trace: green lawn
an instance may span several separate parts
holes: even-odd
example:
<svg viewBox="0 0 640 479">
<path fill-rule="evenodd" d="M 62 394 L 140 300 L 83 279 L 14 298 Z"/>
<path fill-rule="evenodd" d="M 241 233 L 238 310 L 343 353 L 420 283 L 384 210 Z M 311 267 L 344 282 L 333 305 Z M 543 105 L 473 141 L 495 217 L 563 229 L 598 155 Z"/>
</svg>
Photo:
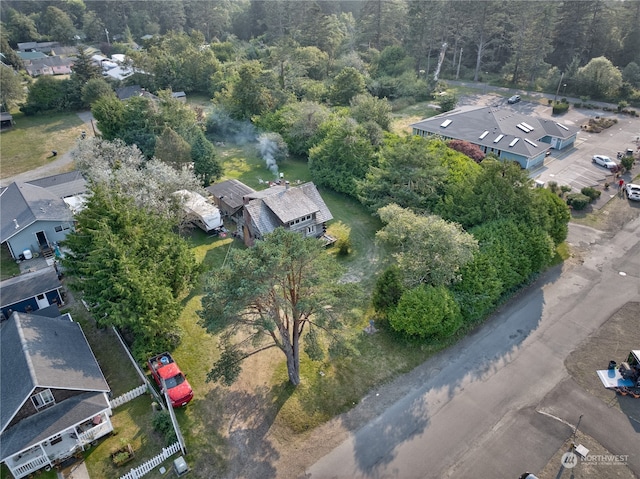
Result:
<svg viewBox="0 0 640 479">
<path fill-rule="evenodd" d="M 60 156 L 72 149 L 85 126 L 76 113 L 63 113 L 27 116 L 20 112 L 12 112 L 15 124 L 13 128 L 0 134 L 0 174 L 3 179 L 47 164 L 52 160 L 51 151 L 56 150 Z"/>
<path fill-rule="evenodd" d="M 0 248 L 0 281 L 10 278 L 19 274 L 20 272 L 19 266 L 11 256 L 8 248 L 5 242 Z"/>
<path fill-rule="evenodd" d="M 393 120 L 391 131 L 397 134 L 411 133 L 410 124 L 415 123 L 423 119 L 434 116 L 440 113 L 440 111 L 432 107 L 435 103 L 435 101 L 426 101 L 428 102 L 415 103 L 396 111 L 392 115 L 392 122 Z"/>
</svg>

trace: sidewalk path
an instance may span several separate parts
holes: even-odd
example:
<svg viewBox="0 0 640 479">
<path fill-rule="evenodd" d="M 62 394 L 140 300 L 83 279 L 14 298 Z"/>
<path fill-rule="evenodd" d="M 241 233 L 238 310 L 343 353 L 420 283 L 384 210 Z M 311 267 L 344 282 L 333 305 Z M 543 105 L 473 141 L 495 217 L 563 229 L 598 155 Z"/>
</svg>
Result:
<svg viewBox="0 0 640 479">
<path fill-rule="evenodd" d="M 84 460 L 80 460 L 69 467 L 63 470 L 58 472 L 58 479 L 90 479 L 90 477 Z"/>
</svg>

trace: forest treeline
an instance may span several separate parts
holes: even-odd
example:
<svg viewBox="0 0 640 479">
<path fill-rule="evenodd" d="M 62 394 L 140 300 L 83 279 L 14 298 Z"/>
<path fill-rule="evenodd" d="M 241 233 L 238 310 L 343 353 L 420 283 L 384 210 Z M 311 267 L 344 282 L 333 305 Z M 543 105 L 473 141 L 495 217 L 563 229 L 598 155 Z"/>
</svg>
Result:
<svg viewBox="0 0 640 479">
<path fill-rule="evenodd" d="M 639 101 L 640 77 L 640 1 L 580 1 L 439 1 L 373 0 L 360 1 L 148 0 L 85 1 L 81 0 L 7 0 L 2 3 L 2 35 L 13 49 L 20 42 L 51 40 L 67 44 L 80 42 L 99 45 L 104 53 L 125 53 L 134 42 L 154 49 L 155 58 L 139 59 L 140 67 L 156 72 L 167 71 L 165 78 L 157 78 L 155 87 L 208 92 L 215 88 L 208 76 L 204 86 L 194 78 L 177 83 L 175 78 L 166 78 L 173 71 L 171 61 L 157 57 L 184 53 L 178 46 L 159 50 L 160 37 L 145 43 L 142 39 L 171 32 L 184 33 L 212 46 L 216 59 L 223 63 L 239 59 L 269 61 L 274 68 L 280 67 L 280 85 L 298 70 L 305 68 L 308 77 L 316 80 L 339 73 L 346 64 L 368 74 L 367 87 L 373 95 L 390 98 L 408 96 L 419 88 L 413 80 L 432 78 L 442 53 L 441 77 L 474 80 L 499 77 L 504 83 L 554 92 L 556 85 L 563 84 L 563 93 L 598 99 L 624 100 L 633 104 Z M 606 59 L 619 73 L 613 80 L 613 88 L 602 87 L 598 69 L 588 78 L 580 75 L 580 68 L 599 58 Z M 203 71 L 183 71 L 196 77 Z"/>
</svg>

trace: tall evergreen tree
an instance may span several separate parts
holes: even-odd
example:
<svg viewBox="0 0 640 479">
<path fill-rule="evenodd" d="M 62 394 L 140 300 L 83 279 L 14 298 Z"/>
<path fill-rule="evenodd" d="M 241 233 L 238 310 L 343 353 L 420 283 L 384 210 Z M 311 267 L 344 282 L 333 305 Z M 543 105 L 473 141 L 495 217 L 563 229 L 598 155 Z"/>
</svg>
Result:
<svg viewBox="0 0 640 479">
<path fill-rule="evenodd" d="M 62 261 L 70 285 L 74 290 L 83 292 L 84 299 L 91 305 L 94 316 L 100 326 L 114 325 L 120 328 L 132 339 L 134 355 L 140 360 L 147 358 L 150 354 L 175 347 L 180 335 L 176 322 L 181 309 L 178 297 L 188 289 L 196 279 L 198 270 L 197 264 L 185 241 L 172 231 L 173 224 L 152 212 L 136 207 L 131 200 L 103 187 L 94 187 L 86 206 L 76 217 L 78 229 L 69 234 L 64 244 L 68 251 Z"/>
<path fill-rule="evenodd" d="M 83 85 L 91 79 L 95 79 L 102 78 L 101 72 L 101 68 L 94 63 L 88 54 L 86 48 L 82 45 L 78 45 L 76 59 L 73 65 L 73 76 Z"/>
</svg>

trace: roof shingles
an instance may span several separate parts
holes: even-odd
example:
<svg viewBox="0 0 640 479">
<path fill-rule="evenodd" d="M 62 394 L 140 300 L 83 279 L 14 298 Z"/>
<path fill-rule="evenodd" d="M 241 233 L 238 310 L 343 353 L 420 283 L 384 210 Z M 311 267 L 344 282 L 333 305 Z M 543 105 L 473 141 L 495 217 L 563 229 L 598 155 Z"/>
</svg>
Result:
<svg viewBox="0 0 640 479">
<path fill-rule="evenodd" d="M 0 219 L 0 242 L 4 242 L 26 227 L 39 220 L 48 221 L 73 221 L 73 215 L 63 200 L 48 190 L 28 183 L 15 182 L 3 190 L 0 196 L 2 215 Z"/>
<path fill-rule="evenodd" d="M 0 393 L 0 401 L 3 406 L 0 411 L 1 427 L 3 431 L 34 388 L 39 387 L 94 392 L 108 392 L 110 389 L 78 323 L 60 318 L 46 318 L 33 314 L 15 312 L 0 330 L 0 363 L 2 382 Z"/>
</svg>

